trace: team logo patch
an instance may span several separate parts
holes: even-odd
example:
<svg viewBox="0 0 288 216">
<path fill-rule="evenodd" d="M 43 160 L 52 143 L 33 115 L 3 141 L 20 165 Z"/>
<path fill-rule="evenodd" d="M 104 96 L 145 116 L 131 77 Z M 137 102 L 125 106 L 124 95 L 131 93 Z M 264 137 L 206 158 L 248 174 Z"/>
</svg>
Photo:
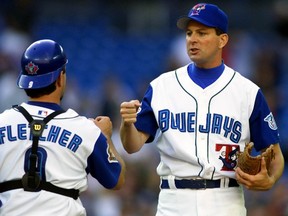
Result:
<svg viewBox="0 0 288 216">
<path fill-rule="evenodd" d="M 264 121 L 268 123 L 269 127 L 273 130 L 277 130 L 278 127 L 277 126 L 276 122 L 272 113 L 270 111 L 270 114 L 264 118 Z"/>
<path fill-rule="evenodd" d="M 198 4 L 196 5 L 192 8 L 192 10 L 190 16 L 193 15 L 191 16 L 195 15 L 199 15 L 200 12 L 205 9 L 205 4 Z"/>
<path fill-rule="evenodd" d="M 28 74 L 32 75 L 37 74 L 37 72 L 39 69 L 40 68 L 36 65 L 31 61 L 32 62 L 30 62 L 25 66 L 25 70 L 26 70 Z"/>
<path fill-rule="evenodd" d="M 215 150 L 220 153 L 218 159 L 222 161 L 223 165 L 221 169 L 223 171 L 233 171 L 237 164 L 237 152 L 239 151 L 239 147 L 238 145 L 222 144 L 216 144 L 216 148 Z"/>
</svg>

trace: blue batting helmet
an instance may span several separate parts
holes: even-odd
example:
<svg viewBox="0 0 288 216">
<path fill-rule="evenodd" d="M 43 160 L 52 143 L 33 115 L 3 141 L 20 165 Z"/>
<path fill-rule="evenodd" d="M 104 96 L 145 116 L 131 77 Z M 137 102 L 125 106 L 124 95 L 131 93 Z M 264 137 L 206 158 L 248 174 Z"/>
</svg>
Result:
<svg viewBox="0 0 288 216">
<path fill-rule="evenodd" d="M 21 63 L 21 71 L 19 76 L 17 82 L 18 87 L 22 89 L 36 89 L 45 87 L 53 83 L 59 76 L 61 72 L 64 68 L 68 61 L 64 52 L 63 48 L 57 42 L 47 39 L 43 39 L 45 40 L 40 40 L 33 43 L 25 50 L 22 56 Z"/>
</svg>

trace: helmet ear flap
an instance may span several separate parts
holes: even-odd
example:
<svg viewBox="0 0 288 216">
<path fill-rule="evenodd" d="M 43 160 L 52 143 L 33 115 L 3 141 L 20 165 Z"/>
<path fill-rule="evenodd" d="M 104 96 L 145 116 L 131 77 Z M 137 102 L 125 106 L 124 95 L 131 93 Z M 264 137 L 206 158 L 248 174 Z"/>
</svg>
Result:
<svg viewBox="0 0 288 216">
<path fill-rule="evenodd" d="M 33 89 L 42 88 L 47 86 L 54 82 L 58 77 L 63 69 L 67 65 L 68 60 L 64 51 L 61 45 L 56 42 L 52 40 L 47 39 L 43 39 L 35 42 L 30 45 L 24 52 L 21 59 L 21 70 L 17 82 L 18 87 L 24 89 Z"/>
</svg>

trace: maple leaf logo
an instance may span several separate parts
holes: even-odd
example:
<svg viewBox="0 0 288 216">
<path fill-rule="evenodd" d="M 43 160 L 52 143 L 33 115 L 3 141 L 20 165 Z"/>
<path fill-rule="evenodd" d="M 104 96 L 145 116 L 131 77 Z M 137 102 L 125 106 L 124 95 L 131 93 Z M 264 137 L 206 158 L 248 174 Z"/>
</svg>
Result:
<svg viewBox="0 0 288 216">
<path fill-rule="evenodd" d="M 39 69 L 40 68 L 36 65 L 31 61 L 32 62 L 29 62 L 25 67 L 25 71 L 26 69 L 27 73 L 32 75 L 37 74 L 37 72 Z"/>
</svg>

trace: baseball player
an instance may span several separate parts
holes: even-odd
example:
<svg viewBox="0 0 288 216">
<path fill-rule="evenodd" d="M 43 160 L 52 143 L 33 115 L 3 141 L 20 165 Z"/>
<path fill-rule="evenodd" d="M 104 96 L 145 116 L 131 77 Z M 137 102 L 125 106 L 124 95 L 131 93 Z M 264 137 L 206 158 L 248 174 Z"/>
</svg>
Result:
<svg viewBox="0 0 288 216">
<path fill-rule="evenodd" d="M 259 87 L 225 64 L 222 58 L 222 50 L 228 42 L 228 19 L 226 14 L 215 5 L 202 3 L 194 6 L 187 15 L 178 19 L 177 26 L 186 32 L 186 41 L 187 51 L 192 63 L 172 71 L 164 73 L 151 82 L 141 103 L 137 99 L 121 103 L 120 108 L 122 119 L 120 130 L 121 139 L 126 152 L 131 153 L 139 151 L 144 144 L 154 140 L 159 151 L 161 161 L 156 169 L 161 181 L 157 212 L 156 216 L 213 216 L 217 215 L 226 216 L 242 216 L 246 215 L 243 191 L 243 186 L 253 190 L 269 190 L 282 175 L 284 163 L 283 157 L 279 144 L 279 137 L 276 124 L 272 114 Z M 261 171 L 255 175 L 249 175 L 237 167 L 237 151 L 242 151 L 248 141 L 253 141 L 257 151 L 265 150 L 271 144 L 275 145 L 275 155 L 269 175 L 265 165 L 265 160 L 262 160 Z"/>
<path fill-rule="evenodd" d="M 21 62 L 21 72 L 16 83 L 29 96 L 29 101 L 20 105 L 7 110 L 0 114 L 0 215 L 11 216 L 19 215 L 24 216 L 42 215 L 47 216 L 55 215 L 60 216 L 86 215 L 86 212 L 79 198 L 79 194 L 87 189 L 87 175 L 91 174 L 104 187 L 108 189 L 120 189 L 124 182 L 125 164 L 115 149 L 111 140 L 112 130 L 112 123 L 108 117 L 100 116 L 93 119 L 88 119 L 71 109 L 63 110 L 60 103 L 65 91 L 66 81 L 66 65 L 68 61 L 63 49 L 57 42 L 47 39 L 34 42 L 24 52 Z"/>
</svg>

